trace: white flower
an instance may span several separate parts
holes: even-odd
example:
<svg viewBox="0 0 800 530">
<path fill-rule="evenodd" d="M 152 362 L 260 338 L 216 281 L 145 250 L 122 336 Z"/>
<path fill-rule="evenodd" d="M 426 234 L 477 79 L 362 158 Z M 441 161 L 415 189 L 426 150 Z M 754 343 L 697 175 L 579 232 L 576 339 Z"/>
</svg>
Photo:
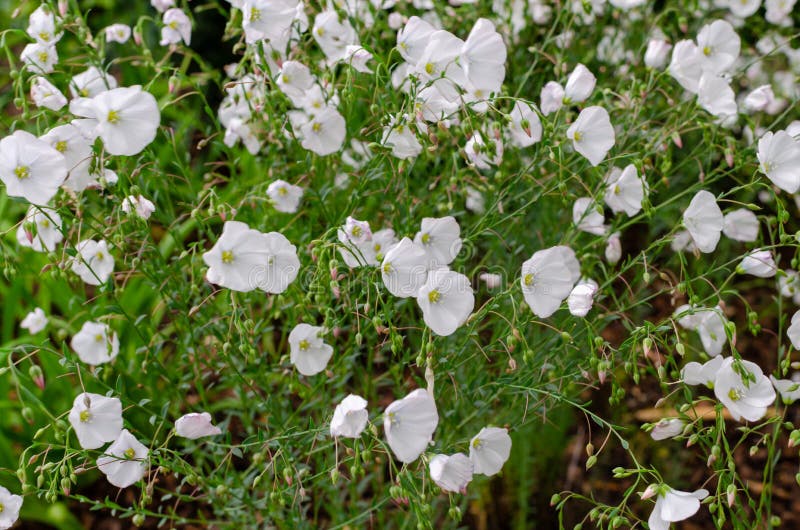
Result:
<svg viewBox="0 0 800 530">
<path fill-rule="evenodd" d="M 451 215 L 441 218 L 423 218 L 420 231 L 415 235 L 414 242 L 425 250 L 431 267 L 438 265 L 449 265 L 459 253 L 462 247 L 462 241 L 460 237 L 460 227 L 457 221 Z"/>
<path fill-rule="evenodd" d="M 16 235 L 18 241 L 21 246 L 28 247 L 37 252 L 52 252 L 63 239 L 62 226 L 62 221 L 60 216 L 56 211 L 49 208 L 42 208 L 30 207 L 25 217 L 17 230 Z"/>
<path fill-rule="evenodd" d="M 505 63 L 507 55 L 506 47 L 502 37 L 496 30 L 494 24 L 486 18 L 479 18 L 474 25 L 461 49 L 460 61 L 469 84 L 478 89 L 489 93 L 498 92 L 505 77 Z"/>
<path fill-rule="evenodd" d="M 71 259 L 71 270 L 75 273 L 86 283 L 90 285 L 101 285 L 107 281 L 114 269 L 114 259 L 109 253 L 106 241 L 83 240 L 74 247 L 78 254 Z"/>
<path fill-rule="evenodd" d="M 676 43 L 672 51 L 671 61 L 668 68 L 669 74 L 686 90 L 693 93 L 697 93 L 701 76 L 702 76 L 706 62 L 706 58 L 692 40 L 682 40 Z"/>
<path fill-rule="evenodd" d="M 81 447 L 85 449 L 97 449 L 109 442 L 113 442 L 120 434 L 123 427 L 122 406 L 119 399 L 91 393 L 81 393 L 74 399 L 73 406 L 69 413 L 68 418 L 76 434 Z"/>
<path fill-rule="evenodd" d="M 64 156 L 44 141 L 22 130 L 17 130 L 12 134 L 0 140 L 0 179 L 5 184 L 7 195 L 15 197 L 22 197 L 34 204 L 46 204 L 51 200 L 66 177 L 67 169 Z"/>
<path fill-rule="evenodd" d="M 333 354 L 333 348 L 322 340 L 323 328 L 302 323 L 295 326 L 291 331 L 288 339 L 290 347 L 290 359 L 300 373 L 307 376 L 314 375 L 324 370 Z"/>
<path fill-rule="evenodd" d="M 785 380 L 787 379 L 780 380 L 771 375 L 770 376 L 770 380 L 780 396 L 783 403 L 788 405 L 800 399 L 800 383 L 796 379 L 798 374 L 794 374 L 793 379 Z"/>
<path fill-rule="evenodd" d="M 464 275 L 444 268 L 429 271 L 426 282 L 420 287 L 416 297 L 423 314 L 423 319 L 426 325 L 436 334 L 442 336 L 449 336 L 465 323 L 474 308 L 474 294 L 468 278 Z"/>
<path fill-rule="evenodd" d="M 224 144 L 229 147 L 233 147 L 240 139 L 248 152 L 254 155 L 259 153 L 261 147 L 261 142 L 255 134 L 250 124 L 238 118 L 233 118 L 227 124 L 223 140 Z"/>
<path fill-rule="evenodd" d="M 697 47 L 705 58 L 704 69 L 715 74 L 721 74 L 727 71 L 735 62 L 739 55 L 741 45 L 739 36 L 729 22 L 722 20 L 717 20 L 702 27 L 697 36 Z"/>
<path fill-rule="evenodd" d="M 147 459 L 149 452 L 146 446 L 139 442 L 128 430 L 124 428 L 114 443 L 105 450 L 104 455 L 97 460 L 97 466 L 100 471 L 105 474 L 111 484 L 119 488 L 126 488 L 142 479 L 147 468 Z"/>
<path fill-rule="evenodd" d="M 615 167 L 608 173 L 604 180 L 606 187 L 604 198 L 607 205 L 616 213 L 624 211 L 629 216 L 634 216 L 642 209 L 642 202 L 647 191 L 647 186 L 643 179 L 639 176 L 635 166 L 630 164 L 622 170 Z"/>
<path fill-rule="evenodd" d="M 392 295 L 403 298 L 415 297 L 426 281 L 428 272 L 429 258 L 424 248 L 405 237 L 397 244 L 387 251 L 381 266 L 381 273 L 384 284 Z"/>
<path fill-rule="evenodd" d="M 565 94 L 564 88 L 558 83 L 554 81 L 550 81 L 545 84 L 540 93 L 540 106 L 542 113 L 546 116 L 557 111 L 562 107 Z"/>
<path fill-rule="evenodd" d="M 800 311 L 796 311 L 792 317 L 790 325 L 786 332 L 789 339 L 795 349 L 800 349 Z"/>
<path fill-rule="evenodd" d="M 175 4 L 175 0 L 150 0 L 151 5 L 159 12 L 163 12 L 170 8 Z"/>
<path fill-rule="evenodd" d="M 691 330 L 696 331 L 706 314 L 706 308 L 699 308 L 687 304 L 683 304 L 677 308 L 673 314 L 673 316 L 681 327 Z"/>
<path fill-rule="evenodd" d="M 332 64 L 345 58 L 347 51 L 347 46 L 359 44 L 358 34 L 352 26 L 347 18 L 339 16 L 337 12 L 331 9 L 327 9 L 319 13 L 315 18 L 312 30 L 312 35 L 320 47 L 327 58 L 329 64 Z"/>
<path fill-rule="evenodd" d="M 465 203 L 465 207 L 472 212 L 479 214 L 485 213 L 485 200 L 481 192 L 471 187 L 466 187 L 466 193 L 467 195 Z"/>
<path fill-rule="evenodd" d="M 43 309 L 36 307 L 33 311 L 27 314 L 20 324 L 20 328 L 27 329 L 32 334 L 40 333 L 47 325 L 48 319 Z"/>
<path fill-rule="evenodd" d="M 598 284 L 593 280 L 583 280 L 577 283 L 570 293 L 567 299 L 568 308 L 572 316 L 585 317 L 591 309 L 593 304 L 594 298 L 599 288 Z"/>
<path fill-rule="evenodd" d="M 674 437 L 679 435 L 683 432 L 685 425 L 684 421 L 678 418 L 664 418 L 654 425 L 650 433 L 652 439 L 658 441 Z"/>
<path fill-rule="evenodd" d="M 434 399 L 425 389 L 417 389 L 412 392 L 402 399 L 395 401 L 388 406 L 384 413 L 384 428 L 388 444 L 397 458 L 403 463 L 410 463 L 416 460 L 427 447 L 438 424 L 439 417 Z"/>
<path fill-rule="evenodd" d="M 212 418 L 209 412 L 204 412 L 200 413 L 189 413 L 182 416 L 175 423 L 175 431 L 178 436 L 193 440 L 204 437 L 220 435 L 222 432 L 219 427 L 212 424 Z"/>
<path fill-rule="evenodd" d="M 356 71 L 364 73 L 372 73 L 372 70 L 366 65 L 374 56 L 360 45 L 348 45 L 345 49 L 343 60 L 352 66 Z"/>
<path fill-rule="evenodd" d="M 649 40 L 645 54 L 644 59 L 645 64 L 650 68 L 659 69 L 663 68 L 666 63 L 667 57 L 672 47 L 670 43 L 665 40 L 656 38 Z"/>
<path fill-rule="evenodd" d="M 588 68 L 580 62 L 573 70 L 568 79 L 565 88 L 564 102 L 569 104 L 582 102 L 589 98 L 595 87 L 596 82 L 596 78 Z"/>
<path fill-rule="evenodd" d="M 738 421 L 742 418 L 752 422 L 760 420 L 766 413 L 768 406 L 776 400 L 776 393 L 770 381 L 763 373 L 759 366 L 749 361 L 740 360 L 739 366 L 734 365 L 734 359 L 730 357 L 725 359 L 718 371 L 714 383 L 714 392 L 717 398 L 729 411 L 734 420 Z M 743 370 L 742 374 L 738 370 Z"/>
<path fill-rule="evenodd" d="M 155 205 L 149 200 L 141 195 L 135 196 L 132 195 L 125 198 L 122 202 L 121 208 L 124 213 L 128 214 L 132 212 L 134 213 L 143 219 L 148 219 L 155 210 Z"/>
<path fill-rule="evenodd" d="M 738 110 L 734 93 L 727 80 L 712 72 L 704 72 L 698 84 L 697 99 L 700 106 L 713 115 L 719 118 L 724 119 L 735 116 Z"/>
<path fill-rule="evenodd" d="M 483 427 L 478 434 L 471 439 L 470 444 L 469 459 L 472 461 L 474 473 L 490 476 L 497 474 L 502 468 L 504 464 L 509 458 L 512 442 L 507 429 L 494 427 Z"/>
<path fill-rule="evenodd" d="M 457 453 L 451 456 L 440 454 L 434 455 L 429 462 L 429 470 L 431 478 L 436 485 L 446 492 L 458 492 L 463 491 L 472 479 L 473 473 L 473 463 L 467 456 L 461 453 Z"/>
<path fill-rule="evenodd" d="M 67 99 L 59 89 L 44 77 L 40 76 L 35 76 L 31 82 L 31 97 L 37 106 L 47 108 L 51 110 L 58 111 L 67 104 Z"/>
<path fill-rule="evenodd" d="M 464 149 L 465 154 L 470 165 L 480 169 L 486 170 L 498 165 L 502 162 L 503 152 L 503 146 L 502 141 L 498 138 L 490 140 L 491 144 L 486 142 L 480 132 L 475 131 L 466 143 Z"/>
<path fill-rule="evenodd" d="M 269 184 L 266 192 L 276 210 L 285 213 L 293 213 L 297 212 L 299 205 L 304 193 L 303 187 L 292 185 L 285 181 L 279 179 Z"/>
<path fill-rule="evenodd" d="M 776 99 L 772 87 L 768 84 L 753 89 L 744 99 L 744 105 L 746 109 L 752 112 L 764 111 L 776 103 Z"/>
<path fill-rule="evenodd" d="M 610 120 L 608 113 L 604 108 L 597 106 L 591 106 L 582 110 L 577 119 L 567 130 L 567 138 L 572 140 L 575 150 L 586 158 L 593 166 L 597 166 L 604 158 L 615 142 L 615 132 Z"/>
<path fill-rule="evenodd" d="M 395 124 L 393 119 L 393 123 L 384 128 L 382 143 L 391 148 L 392 155 L 397 158 L 403 159 L 416 158 L 422 151 L 422 146 L 418 140 L 412 128 L 402 123 Z"/>
<path fill-rule="evenodd" d="M 698 248 L 695 245 L 691 235 L 688 230 L 680 230 L 675 235 L 671 243 L 671 249 L 675 252 L 680 252 L 684 251 L 693 252 Z"/>
<path fill-rule="evenodd" d="M 766 8 L 765 19 L 770 23 L 782 26 L 791 26 L 791 15 L 796 2 L 796 0 L 766 0 L 765 3 Z"/>
<path fill-rule="evenodd" d="M 726 320 L 719 308 L 703 310 L 699 312 L 701 316 L 697 329 L 699 335 L 705 351 L 712 356 L 716 356 L 720 354 L 727 341 L 727 336 L 725 332 L 725 328 Z"/>
<path fill-rule="evenodd" d="M 568 296 L 576 282 L 580 277 L 580 265 L 572 249 L 565 246 L 557 246 L 537 251 L 522 265 L 520 282 L 525 300 L 535 315 L 541 318 L 546 318 L 553 314 Z"/>
<path fill-rule="evenodd" d="M 323 110 L 312 116 L 306 116 L 305 121 L 298 123 L 299 128 L 295 130 L 295 134 L 301 141 L 302 147 L 324 157 L 341 149 L 346 135 L 346 124 L 344 118 L 334 107 L 326 106 Z"/>
<path fill-rule="evenodd" d="M 530 146 L 540 141 L 542 136 L 542 125 L 538 114 L 531 105 L 517 101 L 510 113 L 510 122 L 508 128 L 512 143 L 518 147 L 522 148 Z"/>
<path fill-rule="evenodd" d="M 19 512 L 23 503 L 23 498 L 18 495 L 11 494 L 9 490 L 2 486 L 0 486 L 0 506 L 3 508 L 0 511 L 0 530 L 6 530 L 12 527 L 19 517 Z"/>
<path fill-rule="evenodd" d="M 53 73 L 55 64 L 59 61 L 55 45 L 37 42 L 26 45 L 20 55 L 22 60 L 29 68 L 33 72 L 39 74 Z"/>
<path fill-rule="evenodd" d="M 367 401 L 358 395 L 350 394 L 337 405 L 334 411 L 330 426 L 330 432 L 332 437 L 358 438 L 365 428 L 368 420 Z"/>
<path fill-rule="evenodd" d="M 111 89 L 117 88 L 117 82 L 114 77 L 106 74 L 95 66 L 91 66 L 86 70 L 73 76 L 69 86 L 71 94 L 73 98 L 81 98 L 79 97 L 91 98 L 101 93 Z"/>
<path fill-rule="evenodd" d="M 67 124 L 55 127 L 42 136 L 41 140 L 46 142 L 57 151 L 63 155 L 68 172 L 68 176 L 63 183 L 64 187 L 75 192 L 81 192 L 90 186 L 98 184 L 96 175 L 91 173 L 91 168 L 93 156 L 92 142 L 84 136 L 79 128 L 71 124 Z"/>
<path fill-rule="evenodd" d="M 695 514 L 699 509 L 701 500 L 708 496 L 708 491 L 704 489 L 700 489 L 693 492 L 688 492 L 672 489 L 665 485 L 660 487 L 661 491 L 658 496 L 653 510 L 649 518 L 648 523 L 650 530 L 669 530 L 670 523 L 684 520 Z"/>
<path fill-rule="evenodd" d="M 723 3 L 729 7 L 732 14 L 741 19 L 747 18 L 757 12 L 761 5 L 761 0 L 729 0 Z"/>
<path fill-rule="evenodd" d="M 403 28 L 398 31 L 397 38 L 397 49 L 402 57 L 409 63 L 414 64 L 418 63 L 433 33 L 437 31 L 430 23 L 417 16 L 412 16 L 408 20 Z"/>
<path fill-rule="evenodd" d="M 777 272 L 777 266 L 773 258 L 772 253 L 768 250 L 764 250 L 756 249 L 745 256 L 742 260 L 737 268 L 737 272 L 741 274 L 748 274 L 763 278 L 767 278 L 775 276 Z"/>
<path fill-rule="evenodd" d="M 223 226 L 222 234 L 213 247 L 203 255 L 203 260 L 209 267 L 205 277 L 210 282 L 235 291 L 248 292 L 258 288 L 268 293 L 279 294 L 285 291 L 298 275 L 300 264 L 295 247 L 279 232 L 262 233 L 250 228 L 244 223 L 236 221 L 227 221 Z"/>
<path fill-rule="evenodd" d="M 56 33 L 56 17 L 46 4 L 42 4 L 29 16 L 28 25 L 26 31 L 28 35 L 39 43 L 44 44 L 53 44 L 61 39 L 61 33 Z"/>
<path fill-rule="evenodd" d="M 160 112 L 155 98 L 148 92 L 142 90 L 140 86 L 132 86 L 112 89 L 101 93 L 90 99 L 84 98 L 73 100 L 70 104 L 70 112 L 86 119 L 77 120 L 82 128 L 91 131 L 102 139 L 106 150 L 112 155 L 134 155 L 140 152 L 155 139 L 157 129 L 160 123 Z"/>
<path fill-rule="evenodd" d="M 73 336 L 70 346 L 77 354 L 80 360 L 87 364 L 94 366 L 106 363 L 115 359 L 119 352 L 119 340 L 117 334 L 112 331 L 106 324 L 96 322 L 86 321 L 79 332 Z"/>
<path fill-rule="evenodd" d="M 104 29 L 105 38 L 107 42 L 115 42 L 123 44 L 128 41 L 131 35 L 131 29 L 129 25 L 117 23 L 109 26 Z"/>
<path fill-rule="evenodd" d="M 788 269 L 779 274 L 778 279 L 779 289 L 782 296 L 792 298 L 796 305 L 800 305 L 800 275 L 795 271 L 791 269 Z"/>
<path fill-rule="evenodd" d="M 502 277 L 500 274 L 490 273 L 481 273 L 478 278 L 485 283 L 488 289 L 495 289 L 502 285 Z"/>
<path fill-rule="evenodd" d="M 681 380 L 688 385 L 704 385 L 713 389 L 715 379 L 720 368 L 725 361 L 725 357 L 717 356 L 703 364 L 692 362 L 687 363 L 681 372 Z"/>
<path fill-rule="evenodd" d="M 759 223 L 755 214 L 747 208 L 739 208 L 724 215 L 723 224 L 723 232 L 725 236 L 736 241 L 749 242 L 755 241 L 758 237 Z"/>
<path fill-rule="evenodd" d="M 181 9 L 175 8 L 170 8 L 164 14 L 162 20 L 164 25 L 161 30 L 161 39 L 159 44 L 163 46 L 172 44 L 176 44 L 182 41 L 188 46 L 191 42 L 191 36 L 192 24 L 190 19 Z"/>
<path fill-rule="evenodd" d="M 701 190 L 695 194 L 683 215 L 683 223 L 691 235 L 693 241 L 699 250 L 704 253 L 709 253 L 714 251 L 720 238 L 723 226 L 723 216 L 714 196 L 706 190 Z"/>
<path fill-rule="evenodd" d="M 279 88 L 292 102 L 297 107 L 303 107 L 308 94 L 315 85 L 316 81 L 309 68 L 305 65 L 297 61 L 287 61 L 283 63 L 280 73 L 276 76 L 276 82 Z"/>
<path fill-rule="evenodd" d="M 602 209 L 592 198 L 587 197 L 583 197 L 577 199 L 573 205 L 573 213 L 572 211 L 573 222 L 579 230 L 596 235 L 604 235 L 607 231 L 607 227 L 604 223 L 604 215 Z"/>
<path fill-rule="evenodd" d="M 772 183 L 788 193 L 796 193 L 800 188 L 800 140 L 796 140 L 785 131 L 779 131 L 775 133 L 769 131 L 759 139 L 757 156 L 760 163 L 760 169 Z"/>
<path fill-rule="evenodd" d="M 606 260 L 612 265 L 617 263 L 621 259 L 622 251 L 620 236 L 619 232 L 615 232 L 609 236 L 606 242 L 605 255 Z"/>
</svg>

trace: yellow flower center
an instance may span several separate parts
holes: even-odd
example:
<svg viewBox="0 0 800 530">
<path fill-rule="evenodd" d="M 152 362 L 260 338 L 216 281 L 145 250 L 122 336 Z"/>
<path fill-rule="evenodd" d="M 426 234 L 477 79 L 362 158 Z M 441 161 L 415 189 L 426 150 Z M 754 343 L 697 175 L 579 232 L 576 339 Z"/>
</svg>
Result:
<svg viewBox="0 0 800 530">
<path fill-rule="evenodd" d="M 91 413 L 87 410 L 85 410 L 80 412 L 79 417 L 80 421 L 84 423 L 88 422 L 92 418 Z"/>
<path fill-rule="evenodd" d="M 304 339 L 300 341 L 298 347 L 303 351 L 308 350 L 310 346 L 310 343 L 306 340 Z"/>
<path fill-rule="evenodd" d="M 619 194 L 621 191 L 619 185 L 615 185 L 614 190 L 614 194 Z"/>
<path fill-rule="evenodd" d="M 50 34 L 49 34 L 46 32 L 40 32 L 39 34 L 39 38 L 44 41 L 49 41 L 50 39 Z"/>
<path fill-rule="evenodd" d="M 426 233 L 422 235 L 421 240 L 423 244 L 429 244 L 431 240 L 430 234 Z"/>
<path fill-rule="evenodd" d="M 707 56 L 708 56 L 711 54 L 712 50 L 709 46 L 705 46 L 703 49 L 703 54 Z M 747 0 L 743 0 L 742 3 L 745 4 Z"/>
<path fill-rule="evenodd" d="M 17 166 L 14 170 L 15 176 L 20 180 L 26 179 L 30 177 L 30 171 L 29 167 L 25 166 Z"/>
<path fill-rule="evenodd" d="M 320 37 L 324 36 L 325 32 L 325 31 L 322 27 L 318 27 L 317 29 L 316 27 L 316 31 L 319 37 L 320 35 Z"/>
<path fill-rule="evenodd" d="M 424 69 L 427 74 L 432 74 L 434 70 L 434 65 L 430 62 L 425 65 Z"/>
<path fill-rule="evenodd" d="M 278 188 L 278 194 L 281 196 L 286 196 L 288 193 L 287 189 L 285 187 L 282 187 Z"/>
<path fill-rule="evenodd" d="M 58 151 L 62 153 L 66 152 L 67 146 L 67 142 L 63 140 L 61 140 L 56 143 L 54 147 Z"/>
<path fill-rule="evenodd" d="M 88 97 L 89 95 L 89 93 L 87 89 L 85 88 L 83 88 L 79 90 L 79 94 L 83 97 Z"/>
<path fill-rule="evenodd" d="M 321 128 L 322 128 L 320 123 L 318 122 L 314 122 L 312 125 L 312 130 L 317 133 L 320 132 Z"/>
<path fill-rule="evenodd" d="M 95 256 L 96 259 L 98 260 L 102 260 L 104 259 L 104 255 L 103 253 L 98 251 Z"/>
<path fill-rule="evenodd" d="M 114 110 L 110 110 L 108 114 L 107 119 L 108 122 L 112 124 L 116 124 L 119 120 L 120 118 L 118 112 Z"/>
<path fill-rule="evenodd" d="M 231 251 L 227 250 L 222 252 L 222 262 L 226 264 L 230 264 L 233 260 L 234 259 L 233 254 Z"/>
<path fill-rule="evenodd" d="M 0 513 L 3 513 L 4 509 L 4 506 L 1 502 L 0 504 Z"/>
<path fill-rule="evenodd" d="M 576 130 L 573 136 L 574 141 L 578 142 L 582 140 L 583 136 L 581 132 Z"/>
<path fill-rule="evenodd" d="M 176 30 L 178 29 L 177 22 L 175 21 L 173 21 L 168 24 L 168 25 L 172 30 Z"/>
<path fill-rule="evenodd" d="M 472 443 L 472 446 L 477 449 L 478 448 L 479 448 L 483 445 L 483 441 L 480 439 L 476 438 Z"/>
<path fill-rule="evenodd" d="M 125 450 L 123 454 L 124 454 L 125 458 L 129 459 L 133 459 L 136 455 L 136 453 L 134 449 L 133 448 L 129 448 Z"/>
<path fill-rule="evenodd" d="M 103 342 L 105 339 L 104 335 L 99 333 L 94 336 L 96 342 Z"/>
<path fill-rule="evenodd" d="M 435 290 L 431 290 L 428 294 L 428 299 L 430 303 L 436 303 L 440 300 L 441 296 L 441 295 L 438 290 L 434 289 Z"/>
<path fill-rule="evenodd" d="M 250 20 L 253 21 L 259 21 L 261 18 L 261 13 L 259 9 L 255 8 L 251 8 L 250 15 Z"/>
<path fill-rule="evenodd" d="M 388 262 L 383 265 L 382 269 L 385 274 L 389 274 L 391 271 L 391 264 L 392 263 Z"/>
<path fill-rule="evenodd" d="M 356 225 L 351 230 L 351 234 L 355 237 L 360 237 L 363 233 L 361 227 Z"/>
<path fill-rule="evenodd" d="M 43 219 L 40 224 L 42 228 L 48 228 L 50 227 L 50 223 L 48 219 Z"/>
<path fill-rule="evenodd" d="M 728 396 L 731 400 L 735 402 L 741 399 L 742 398 L 742 394 L 739 390 L 731 388 L 728 393 Z"/>
<path fill-rule="evenodd" d="M 534 280 L 534 275 L 533 273 L 529 273 L 524 275 L 523 282 L 526 286 L 530 286 L 533 284 Z"/>
<path fill-rule="evenodd" d="M 46 63 L 48 59 L 49 56 L 48 56 L 47 52 L 43 51 L 38 54 L 38 56 L 39 62 Z"/>
</svg>

